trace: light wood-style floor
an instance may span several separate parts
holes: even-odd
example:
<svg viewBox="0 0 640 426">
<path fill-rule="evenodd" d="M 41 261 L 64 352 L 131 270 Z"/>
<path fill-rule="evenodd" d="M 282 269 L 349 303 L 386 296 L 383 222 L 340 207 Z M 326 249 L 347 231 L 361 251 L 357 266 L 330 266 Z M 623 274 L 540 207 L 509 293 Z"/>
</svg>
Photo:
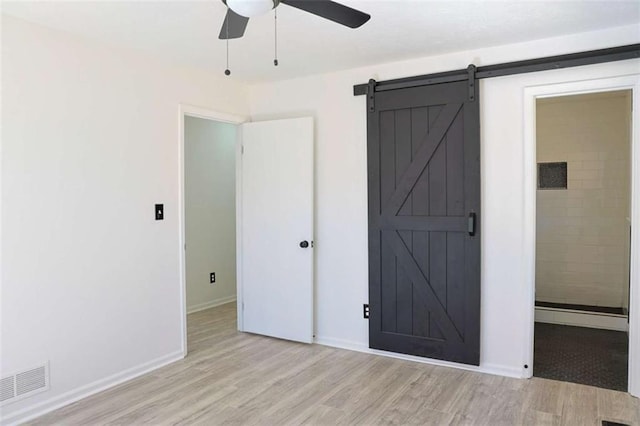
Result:
<svg viewBox="0 0 640 426">
<path fill-rule="evenodd" d="M 297 424 L 326 425 L 349 424 L 437 425 L 462 424 L 485 425 L 600 425 L 603 419 L 640 426 L 640 401 L 629 394 L 586 386 L 534 378 L 529 380 L 500 377 L 314 345 L 298 344 L 236 331 L 235 304 L 229 304 L 190 315 L 188 319 L 189 355 L 183 360 L 58 410 L 36 420 L 32 424 L 90 425 L 115 424 L 127 425 L 202 424 L 282 425 Z"/>
</svg>

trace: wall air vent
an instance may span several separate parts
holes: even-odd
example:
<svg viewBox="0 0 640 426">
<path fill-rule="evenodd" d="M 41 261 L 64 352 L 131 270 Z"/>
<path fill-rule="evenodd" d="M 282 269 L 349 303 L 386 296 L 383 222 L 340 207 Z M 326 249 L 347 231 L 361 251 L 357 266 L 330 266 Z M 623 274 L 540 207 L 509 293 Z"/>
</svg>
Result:
<svg viewBox="0 0 640 426">
<path fill-rule="evenodd" d="M 14 375 L 9 377 L 3 378 L 0 381 L 0 403 L 11 399 L 15 397 L 15 379 Z"/>
<path fill-rule="evenodd" d="M 46 364 L 22 371 L 18 373 L 7 376 L 0 379 L 0 405 L 4 405 L 46 390 L 49 388 L 49 373 L 48 362 Z"/>
</svg>

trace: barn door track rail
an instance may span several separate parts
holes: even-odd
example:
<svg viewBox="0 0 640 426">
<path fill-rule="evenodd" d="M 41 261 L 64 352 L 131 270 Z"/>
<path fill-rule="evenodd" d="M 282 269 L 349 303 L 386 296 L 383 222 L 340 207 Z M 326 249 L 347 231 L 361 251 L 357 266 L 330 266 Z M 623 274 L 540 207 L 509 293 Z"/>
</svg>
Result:
<svg viewBox="0 0 640 426">
<path fill-rule="evenodd" d="M 368 95 L 369 112 L 375 111 L 374 94 L 376 92 L 467 80 L 470 82 L 470 96 L 473 96 L 473 80 L 565 68 L 640 58 L 640 43 L 622 46 L 540 58 L 479 67 L 472 65 L 465 69 L 437 73 L 377 82 L 371 78 L 368 83 L 355 85 L 353 89 L 354 96 Z"/>
</svg>

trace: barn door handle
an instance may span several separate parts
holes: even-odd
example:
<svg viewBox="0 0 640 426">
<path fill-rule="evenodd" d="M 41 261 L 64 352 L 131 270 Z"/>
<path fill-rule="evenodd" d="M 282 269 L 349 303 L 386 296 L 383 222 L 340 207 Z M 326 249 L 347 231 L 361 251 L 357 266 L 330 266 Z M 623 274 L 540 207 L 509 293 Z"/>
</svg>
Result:
<svg viewBox="0 0 640 426">
<path fill-rule="evenodd" d="M 470 212 L 468 218 L 468 232 L 470 236 L 474 236 L 475 235 L 476 217 L 476 213 L 474 212 Z"/>
</svg>

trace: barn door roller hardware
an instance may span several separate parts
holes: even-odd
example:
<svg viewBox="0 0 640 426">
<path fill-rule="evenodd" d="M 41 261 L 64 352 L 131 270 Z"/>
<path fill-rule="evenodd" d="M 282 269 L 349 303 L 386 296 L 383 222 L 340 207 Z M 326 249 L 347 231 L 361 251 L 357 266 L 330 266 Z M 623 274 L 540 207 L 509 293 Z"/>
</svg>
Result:
<svg viewBox="0 0 640 426">
<path fill-rule="evenodd" d="M 623 46 L 541 58 L 479 67 L 475 69 L 475 79 L 480 79 L 565 68 L 601 63 L 640 58 L 640 43 Z M 470 69 L 465 69 L 418 76 L 377 82 L 374 87 L 376 92 L 449 82 L 470 80 Z M 354 85 L 354 96 L 367 94 L 371 96 L 369 92 L 370 83 Z"/>
<path fill-rule="evenodd" d="M 475 99 L 476 69 L 475 65 L 471 64 L 467 67 L 468 83 L 468 93 L 469 101 L 473 102 Z"/>
<path fill-rule="evenodd" d="M 367 92 L 367 97 L 368 111 L 371 113 L 375 112 L 375 92 L 376 82 L 374 79 L 370 79 L 368 84 L 366 88 Z"/>
</svg>

